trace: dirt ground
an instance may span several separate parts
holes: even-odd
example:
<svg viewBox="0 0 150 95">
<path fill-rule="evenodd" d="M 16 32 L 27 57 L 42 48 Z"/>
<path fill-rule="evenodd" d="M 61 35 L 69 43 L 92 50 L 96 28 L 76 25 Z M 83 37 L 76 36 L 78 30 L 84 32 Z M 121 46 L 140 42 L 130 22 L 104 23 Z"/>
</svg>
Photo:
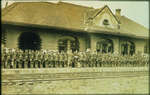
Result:
<svg viewBox="0 0 150 95">
<path fill-rule="evenodd" d="M 149 86 L 148 71 L 146 72 L 139 71 L 141 72 L 98 72 L 84 73 L 86 72 L 78 73 L 65 73 L 59 74 L 61 73 L 55 74 L 54 73 L 48 74 L 26 74 L 14 75 L 10 74 L 6 75 L 2 75 L 2 94 L 148 94 L 149 90 Z"/>
</svg>

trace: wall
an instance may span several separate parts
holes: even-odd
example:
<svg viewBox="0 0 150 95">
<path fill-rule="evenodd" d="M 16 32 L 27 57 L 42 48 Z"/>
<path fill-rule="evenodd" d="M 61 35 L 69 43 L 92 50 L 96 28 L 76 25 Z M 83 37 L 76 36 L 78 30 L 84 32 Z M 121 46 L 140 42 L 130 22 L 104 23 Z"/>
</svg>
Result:
<svg viewBox="0 0 150 95">
<path fill-rule="evenodd" d="M 136 49 L 136 53 L 144 53 L 144 47 L 146 44 L 146 40 L 138 39 L 134 39 Z"/>
<path fill-rule="evenodd" d="M 46 30 L 38 29 L 33 31 L 40 35 L 40 37 L 42 40 L 42 49 L 58 50 L 58 44 L 57 42 L 61 37 L 66 36 L 72 35 L 77 36 L 78 40 L 79 40 L 80 50 L 80 51 L 84 51 L 89 47 L 91 47 L 91 50 L 95 51 L 96 49 L 96 42 L 100 40 L 103 36 L 102 34 L 91 34 L 89 37 L 88 34 L 78 33 L 72 33 L 69 31 L 59 31 L 59 34 L 58 31 Z M 6 47 L 11 48 L 18 48 L 18 38 L 22 32 L 26 32 L 31 30 L 30 29 L 14 28 L 7 28 L 6 31 L 7 32 L 6 37 Z M 136 53 L 140 52 L 144 52 L 144 47 L 146 43 L 146 40 L 138 39 L 131 39 L 135 44 L 136 49 Z M 114 50 L 118 52 L 120 52 L 120 43 L 121 39 L 118 37 L 110 36 L 111 35 L 107 36 L 107 37 L 112 39 L 114 43 Z M 88 45 L 91 44 L 91 46 Z M 91 39 L 88 39 L 89 38 Z"/>
<path fill-rule="evenodd" d="M 79 50 L 81 51 L 85 51 L 86 49 L 87 36 L 85 34 L 79 33 L 80 34 L 76 33 L 75 34 L 70 32 L 71 31 L 65 31 L 65 32 L 60 30 L 59 32 L 57 31 L 50 30 L 48 31 L 49 30 L 43 31 L 45 30 L 41 30 L 39 31 L 38 29 L 38 34 L 39 34 L 42 40 L 42 47 L 43 49 L 58 50 L 58 40 L 66 36 L 71 36 L 69 37 L 73 36 L 77 37 L 77 38 L 79 42 Z"/>
<path fill-rule="evenodd" d="M 7 32 L 6 37 L 6 47 L 11 48 L 18 48 L 18 39 L 21 33 L 24 32 L 29 32 L 31 31 L 36 33 L 39 34 L 42 41 L 41 48 L 43 49 L 58 50 L 58 40 L 63 37 L 66 36 L 71 36 L 69 35 L 77 36 L 77 37 L 79 41 L 80 52 L 81 51 L 85 51 L 87 47 L 86 48 L 87 44 L 86 46 L 87 42 L 87 36 L 86 34 L 78 33 L 72 33 L 69 31 L 64 31 L 66 32 L 59 30 L 60 31 L 56 31 L 49 29 L 50 30 L 39 29 L 35 29 L 32 31 L 31 29 L 19 28 L 14 27 L 16 28 L 14 28 L 10 27 L 12 28 L 7 28 L 6 31 Z"/>
<path fill-rule="evenodd" d="M 20 36 L 21 32 L 22 31 L 12 28 L 7 28 L 6 31 L 6 47 L 11 48 L 18 48 L 18 37 Z"/>
</svg>

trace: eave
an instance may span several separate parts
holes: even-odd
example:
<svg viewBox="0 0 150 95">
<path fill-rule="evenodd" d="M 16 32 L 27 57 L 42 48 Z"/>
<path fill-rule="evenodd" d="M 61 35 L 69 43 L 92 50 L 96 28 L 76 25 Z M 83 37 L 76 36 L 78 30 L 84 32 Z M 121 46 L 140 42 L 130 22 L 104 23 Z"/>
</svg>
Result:
<svg viewBox="0 0 150 95">
<path fill-rule="evenodd" d="M 6 21 L 2 21 L 2 25 L 10 25 L 21 26 L 30 28 L 34 28 L 49 29 L 54 29 L 65 30 L 74 32 L 85 33 L 96 34 L 94 33 L 99 34 L 114 35 L 114 36 L 127 37 L 139 39 L 144 39 L 148 40 L 149 38 L 150 37 L 139 36 L 127 33 L 122 33 L 121 30 L 114 29 L 101 27 L 97 28 L 90 27 L 90 28 L 85 27 L 77 29 L 78 28 L 70 28 L 72 27 L 68 28 L 64 27 L 52 26 L 45 25 L 31 24 L 24 23 L 18 22 L 12 22 Z"/>
</svg>

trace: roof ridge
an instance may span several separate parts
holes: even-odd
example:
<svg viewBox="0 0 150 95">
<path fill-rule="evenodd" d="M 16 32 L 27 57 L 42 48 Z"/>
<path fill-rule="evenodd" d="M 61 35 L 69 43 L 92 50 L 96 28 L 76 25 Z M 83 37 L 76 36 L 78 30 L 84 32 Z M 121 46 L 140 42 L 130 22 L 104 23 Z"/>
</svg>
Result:
<svg viewBox="0 0 150 95">
<path fill-rule="evenodd" d="M 96 8 L 99 10 L 97 12 L 93 14 L 93 18 L 95 18 L 106 6 L 106 5 L 100 8 Z"/>
<path fill-rule="evenodd" d="M 82 5 L 75 4 L 67 2 L 65 2 L 59 1 L 61 2 L 57 2 L 57 4 L 67 4 L 80 7 L 86 8 L 90 8 L 95 9 L 92 7 L 90 7 Z"/>
</svg>

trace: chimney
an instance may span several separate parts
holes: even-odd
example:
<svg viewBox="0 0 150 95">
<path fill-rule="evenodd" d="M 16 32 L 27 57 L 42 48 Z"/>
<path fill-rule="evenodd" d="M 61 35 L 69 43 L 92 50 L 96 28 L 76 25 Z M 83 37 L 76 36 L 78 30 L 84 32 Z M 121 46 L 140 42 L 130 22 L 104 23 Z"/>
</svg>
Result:
<svg viewBox="0 0 150 95">
<path fill-rule="evenodd" d="M 5 7 L 9 6 L 8 5 L 8 2 L 6 2 Z"/>
<path fill-rule="evenodd" d="M 121 16 L 121 9 L 116 9 L 116 11 L 115 15 L 117 16 Z"/>
</svg>

